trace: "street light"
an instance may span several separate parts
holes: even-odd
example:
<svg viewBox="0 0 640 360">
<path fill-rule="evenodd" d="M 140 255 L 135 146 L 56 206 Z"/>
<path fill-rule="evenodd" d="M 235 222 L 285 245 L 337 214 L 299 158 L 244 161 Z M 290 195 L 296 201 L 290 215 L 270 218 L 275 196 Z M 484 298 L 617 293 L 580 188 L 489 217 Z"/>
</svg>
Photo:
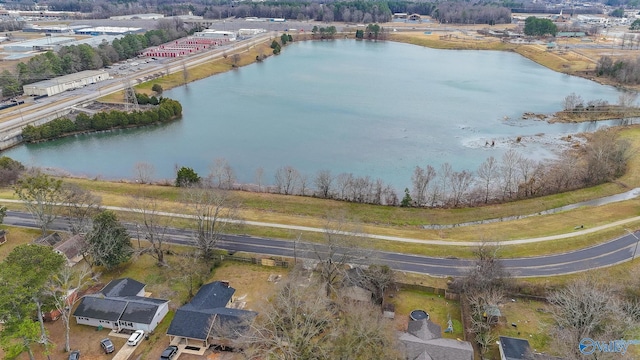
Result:
<svg viewBox="0 0 640 360">
<path fill-rule="evenodd" d="M 637 240 L 636 243 L 632 257 L 632 262 L 635 258 L 638 247 L 638 243 L 640 243 L 640 238 L 634 234 L 634 233 L 629 230 L 625 228 L 626 231 L 630 234 Z"/>
</svg>

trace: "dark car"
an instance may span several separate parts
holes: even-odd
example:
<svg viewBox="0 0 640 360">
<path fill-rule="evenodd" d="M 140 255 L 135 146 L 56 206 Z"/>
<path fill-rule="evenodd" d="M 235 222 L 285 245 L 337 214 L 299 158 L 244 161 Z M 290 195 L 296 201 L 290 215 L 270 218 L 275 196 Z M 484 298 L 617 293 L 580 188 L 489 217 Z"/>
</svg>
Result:
<svg viewBox="0 0 640 360">
<path fill-rule="evenodd" d="M 179 347 L 172 345 L 168 347 L 161 353 L 160 360 L 169 360 L 173 358 L 177 352 Z"/>
<path fill-rule="evenodd" d="M 72 351 L 71 351 L 69 355 L 68 360 L 79 360 L 80 358 L 80 351 L 76 350 Z"/>
<path fill-rule="evenodd" d="M 105 338 L 100 341 L 101 346 L 106 354 L 111 353 L 115 351 L 115 347 L 112 342 L 109 338 Z"/>
</svg>

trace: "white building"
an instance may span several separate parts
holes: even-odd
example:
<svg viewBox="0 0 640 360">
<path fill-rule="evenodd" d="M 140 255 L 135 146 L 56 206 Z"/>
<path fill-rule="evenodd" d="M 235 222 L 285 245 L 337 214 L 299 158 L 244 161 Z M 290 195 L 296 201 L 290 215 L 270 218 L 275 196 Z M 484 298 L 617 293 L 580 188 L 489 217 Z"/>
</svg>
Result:
<svg viewBox="0 0 640 360">
<path fill-rule="evenodd" d="M 78 324 L 121 330 L 143 330 L 148 333 L 153 331 L 168 312 L 168 300 L 145 297 L 145 285 L 130 278 L 112 280 L 100 293 L 86 296 L 82 298 L 73 314 Z"/>
<path fill-rule="evenodd" d="M 254 36 L 261 33 L 266 33 L 266 29 L 259 28 L 257 29 L 239 29 L 238 31 L 238 35 L 241 36 Z"/>
<path fill-rule="evenodd" d="M 103 70 L 89 70 L 67 75 L 66 75 L 43 81 L 22 86 L 25 95 L 36 96 L 51 96 L 65 91 L 79 88 L 91 84 L 109 79 L 109 73 Z"/>
<path fill-rule="evenodd" d="M 236 35 L 234 32 L 224 31 L 219 31 L 211 29 L 206 29 L 201 32 L 194 33 L 192 37 L 197 38 L 201 37 L 203 38 L 218 39 L 222 39 L 228 41 L 236 41 Z"/>
<path fill-rule="evenodd" d="M 114 16 L 110 17 L 110 20 L 131 20 L 135 19 L 150 20 L 155 20 L 164 18 L 164 14 L 152 13 L 148 13 L 146 14 L 137 14 L 118 16 Z"/>
</svg>

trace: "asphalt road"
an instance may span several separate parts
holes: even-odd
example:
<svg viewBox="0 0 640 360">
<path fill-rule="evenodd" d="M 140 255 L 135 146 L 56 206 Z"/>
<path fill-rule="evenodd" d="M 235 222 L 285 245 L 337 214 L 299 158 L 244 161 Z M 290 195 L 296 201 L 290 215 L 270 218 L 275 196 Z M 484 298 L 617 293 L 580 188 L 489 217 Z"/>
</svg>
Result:
<svg viewBox="0 0 640 360">
<path fill-rule="evenodd" d="M 636 235 L 628 234 L 619 238 L 592 247 L 564 253 L 538 257 L 503 259 L 505 268 L 513 277 L 537 277 L 569 274 L 613 265 L 630 260 L 634 257 L 638 242 Z M 462 276 L 468 268 L 473 265 L 473 261 L 454 258 L 439 258 L 416 255 L 370 250 L 366 252 L 351 253 L 355 263 L 370 263 L 385 264 L 396 270 L 438 276 Z M 296 257 L 300 259 L 316 259 L 318 254 L 326 253 L 327 249 L 317 244 L 241 235 L 223 235 L 217 245 L 220 249 L 236 252 L 246 252 L 273 256 Z M 8 211 L 3 224 L 14 226 L 38 228 L 31 214 L 13 211 Z M 167 232 L 168 242 L 185 245 L 192 245 L 192 231 L 172 228 Z M 64 219 L 59 219 L 51 226 L 51 230 L 66 231 L 68 226 Z M 137 237 L 135 224 L 127 224 L 133 239 Z M 344 253 L 354 250 L 344 249 Z"/>
</svg>

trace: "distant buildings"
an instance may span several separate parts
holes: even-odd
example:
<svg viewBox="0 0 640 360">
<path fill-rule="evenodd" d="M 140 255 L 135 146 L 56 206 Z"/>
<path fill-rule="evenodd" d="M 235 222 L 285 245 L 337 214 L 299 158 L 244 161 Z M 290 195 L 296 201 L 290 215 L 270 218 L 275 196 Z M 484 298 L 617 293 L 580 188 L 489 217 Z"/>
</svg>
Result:
<svg viewBox="0 0 640 360">
<path fill-rule="evenodd" d="M 152 57 L 173 58 L 182 56 L 197 52 L 214 46 L 219 46 L 237 39 L 235 33 L 226 31 L 217 31 L 208 29 L 201 32 L 195 33 L 191 36 L 184 39 L 180 39 L 152 48 L 147 49 L 143 52 L 143 56 Z"/>
</svg>

